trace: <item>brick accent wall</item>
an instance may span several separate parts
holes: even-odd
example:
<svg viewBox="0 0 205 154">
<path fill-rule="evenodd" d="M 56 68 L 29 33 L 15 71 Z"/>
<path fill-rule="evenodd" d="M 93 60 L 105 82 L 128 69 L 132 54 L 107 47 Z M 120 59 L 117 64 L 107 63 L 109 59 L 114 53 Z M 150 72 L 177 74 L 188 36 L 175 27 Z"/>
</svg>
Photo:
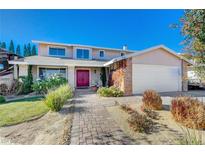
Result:
<svg viewBox="0 0 205 154">
<path fill-rule="evenodd" d="M 120 90 L 124 91 L 125 95 L 132 95 L 132 58 L 130 58 L 128 59 L 119 61 L 111 65 L 110 68 L 111 71 L 109 77 L 109 85 L 112 86 L 118 87 Z"/>
<path fill-rule="evenodd" d="M 183 59 L 182 61 L 182 91 L 188 91 L 188 75 L 187 74 L 188 70 L 188 66 L 187 61 L 186 63 Z"/>
<path fill-rule="evenodd" d="M 124 71 L 125 72 L 124 83 L 124 91 L 126 95 L 132 95 L 132 58 L 130 58 L 126 60 L 127 62 L 127 66 Z"/>
</svg>

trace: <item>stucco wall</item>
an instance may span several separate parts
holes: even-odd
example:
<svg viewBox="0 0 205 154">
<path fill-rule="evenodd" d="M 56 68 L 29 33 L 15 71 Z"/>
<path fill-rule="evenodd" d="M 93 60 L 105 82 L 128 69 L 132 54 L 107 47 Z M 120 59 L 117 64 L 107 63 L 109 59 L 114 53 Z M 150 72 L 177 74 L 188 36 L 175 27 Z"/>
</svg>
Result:
<svg viewBox="0 0 205 154">
<path fill-rule="evenodd" d="M 133 57 L 133 64 L 149 64 L 158 65 L 175 66 L 179 66 L 180 68 L 181 64 L 181 60 L 175 56 L 171 54 L 164 50 L 165 49 L 159 48 L 161 49 L 156 49 L 150 52 L 145 53 L 141 55 Z"/>
</svg>

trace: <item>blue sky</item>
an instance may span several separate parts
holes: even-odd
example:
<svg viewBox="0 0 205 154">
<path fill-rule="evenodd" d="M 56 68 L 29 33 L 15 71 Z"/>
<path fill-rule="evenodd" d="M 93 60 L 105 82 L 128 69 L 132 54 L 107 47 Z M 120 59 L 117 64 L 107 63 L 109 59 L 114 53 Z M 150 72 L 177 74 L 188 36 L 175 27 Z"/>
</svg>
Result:
<svg viewBox="0 0 205 154">
<path fill-rule="evenodd" d="M 115 48 L 122 48 L 123 44 L 127 44 L 129 49 L 136 50 L 141 50 L 159 44 L 163 44 L 178 52 L 182 51 L 182 47 L 180 44 L 183 39 L 179 29 L 174 29 L 170 28 L 170 24 L 179 23 L 179 18 L 184 14 L 183 10 L 0 10 L 0 41 L 7 41 L 7 48 L 11 39 L 13 39 L 15 45 L 19 44 L 23 45 L 25 43 L 31 42 L 31 40 L 38 40 L 68 43 L 92 45 Z"/>
</svg>

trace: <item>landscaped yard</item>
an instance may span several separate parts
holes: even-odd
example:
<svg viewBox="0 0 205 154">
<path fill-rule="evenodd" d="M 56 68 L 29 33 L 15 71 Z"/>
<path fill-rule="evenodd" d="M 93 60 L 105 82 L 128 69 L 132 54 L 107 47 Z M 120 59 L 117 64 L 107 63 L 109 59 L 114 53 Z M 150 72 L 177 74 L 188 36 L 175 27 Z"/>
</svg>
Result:
<svg viewBox="0 0 205 154">
<path fill-rule="evenodd" d="M 167 106 L 164 106 L 163 110 L 157 111 L 156 112 L 159 116 L 158 120 L 151 120 L 155 123 L 154 124 L 152 128 L 153 130 L 148 133 L 144 133 L 136 132 L 129 126 L 128 120 L 129 114 L 121 109 L 120 105 L 116 105 L 118 106 L 109 107 L 107 108 L 110 114 L 118 124 L 122 130 L 136 141 L 136 144 L 180 144 L 182 137 L 185 135 L 183 130 L 187 130 L 187 129 L 183 127 L 183 126 L 176 122 L 174 120 Z M 142 114 L 141 107 L 142 103 L 125 103 L 134 110 L 137 111 Z M 205 131 L 197 131 L 196 134 L 201 136 L 205 136 Z M 189 129 L 189 131 L 193 132 L 193 130 Z"/>
<path fill-rule="evenodd" d="M 42 102 L 42 98 L 33 98 L 31 99 L 25 99 L 17 101 L 9 102 L 5 104 L 0 104 L 0 144 L 58 144 L 69 144 L 70 140 L 70 134 L 72 123 L 72 114 L 73 116 L 72 110 L 73 106 L 71 102 L 67 101 L 63 107 L 60 112 L 53 112 L 48 109 L 46 105 Z M 5 126 L 9 124 L 11 126 Z"/>
<path fill-rule="evenodd" d="M 45 80 L 36 82 L 32 85 L 24 85 L 22 89 L 24 95 L 25 94 L 32 91 L 32 90 L 38 94 L 41 93 L 46 97 L 39 97 L 28 98 L 7 102 L 6 103 L 4 97 L 1 97 L 0 106 L 0 144 L 69 144 L 70 140 L 70 135 L 72 123 L 73 111 L 72 113 L 73 105 L 70 100 L 73 96 L 73 92 L 67 83 L 66 79 L 59 76 L 53 76 Z M 29 78 L 26 76 L 25 80 Z M 22 83 L 27 83 L 26 81 Z"/>
<path fill-rule="evenodd" d="M 4 104 L 0 104 L 0 126 L 5 126 L 12 125 L 20 123 L 31 120 L 31 119 L 40 117 L 41 116 L 48 112 L 49 110 L 46 105 L 42 102 L 42 98 L 38 97 L 34 98 L 29 98 L 16 101 L 14 101 L 8 102 Z"/>
</svg>

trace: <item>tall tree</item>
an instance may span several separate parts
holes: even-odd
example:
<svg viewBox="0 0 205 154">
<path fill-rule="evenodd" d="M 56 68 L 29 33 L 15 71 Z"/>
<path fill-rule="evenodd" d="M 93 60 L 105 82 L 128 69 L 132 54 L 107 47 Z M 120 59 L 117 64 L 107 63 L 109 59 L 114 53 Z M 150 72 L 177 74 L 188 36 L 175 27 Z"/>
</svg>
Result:
<svg viewBox="0 0 205 154">
<path fill-rule="evenodd" d="M 9 51 L 10 53 L 14 53 L 15 52 L 13 40 L 11 40 L 10 43 L 9 47 Z"/>
<path fill-rule="evenodd" d="M 32 47 L 31 54 L 32 56 L 37 54 L 36 47 L 34 44 Z"/>
<path fill-rule="evenodd" d="M 199 66 L 194 67 L 194 69 L 196 73 L 201 80 L 205 80 L 205 66 L 202 65 L 205 65 L 205 10 L 200 9 L 198 10 L 185 10 L 184 16 L 181 19 L 182 27 L 182 34 L 185 36 L 184 43 L 186 51 L 190 53 L 192 55 L 194 62 Z"/>
<path fill-rule="evenodd" d="M 28 55 L 28 51 L 26 45 L 24 45 L 24 48 L 23 53 L 24 57 L 27 57 Z"/>
<path fill-rule="evenodd" d="M 7 49 L 6 48 L 6 43 L 4 42 L 1 43 L 1 48 Z"/>
<path fill-rule="evenodd" d="M 32 44 L 28 43 L 27 48 L 28 56 L 31 56 L 31 45 Z"/>
<path fill-rule="evenodd" d="M 21 55 L 20 46 L 21 45 L 17 45 L 16 52 L 17 55 Z"/>
</svg>

